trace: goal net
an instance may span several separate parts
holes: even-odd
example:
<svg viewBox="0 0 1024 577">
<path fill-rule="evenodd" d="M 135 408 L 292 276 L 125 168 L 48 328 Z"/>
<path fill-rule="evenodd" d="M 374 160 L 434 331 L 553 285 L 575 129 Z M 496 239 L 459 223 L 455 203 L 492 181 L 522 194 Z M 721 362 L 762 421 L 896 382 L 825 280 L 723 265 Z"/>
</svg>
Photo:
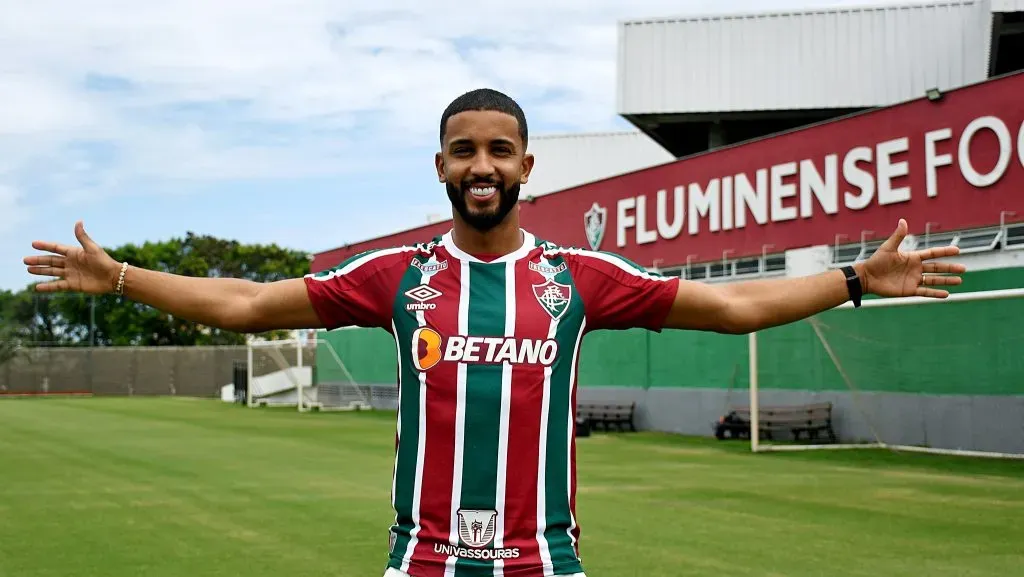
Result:
<svg viewBox="0 0 1024 577">
<path fill-rule="evenodd" d="M 297 407 L 300 411 L 308 408 L 314 360 L 310 346 L 297 339 L 292 340 L 252 341 L 247 344 L 246 381 L 246 403 L 249 407 L 258 406 L 279 406 Z"/>
<path fill-rule="evenodd" d="M 1024 458 L 1024 437 L 1021 433 L 1024 407 L 1024 289 L 953 293 L 947 299 L 909 298 L 864 300 L 859 310 L 848 303 L 799 322 L 749 334 L 750 406 L 736 408 L 731 417 L 746 428 L 753 452 L 770 451 L 865 448 L 1004 458 Z"/>
<path fill-rule="evenodd" d="M 314 337 L 317 362 L 314 382 L 315 398 L 311 405 L 318 410 L 329 411 L 359 410 L 372 408 L 370 389 L 356 381 L 346 364 L 335 343 L 328 339 Z"/>
<path fill-rule="evenodd" d="M 364 408 L 368 406 L 367 393 L 354 379 L 332 343 L 317 338 L 314 332 L 308 339 L 250 342 L 248 346 L 246 399 L 248 406 L 296 407 L 298 411 L 338 411 Z"/>
</svg>

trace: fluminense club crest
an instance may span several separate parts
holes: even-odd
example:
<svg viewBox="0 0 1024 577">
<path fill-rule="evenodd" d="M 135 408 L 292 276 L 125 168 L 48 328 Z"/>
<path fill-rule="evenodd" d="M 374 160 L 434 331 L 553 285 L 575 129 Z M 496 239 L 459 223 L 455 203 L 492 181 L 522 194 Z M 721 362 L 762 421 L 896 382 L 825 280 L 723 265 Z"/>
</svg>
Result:
<svg viewBox="0 0 1024 577">
<path fill-rule="evenodd" d="M 605 234 L 607 219 L 607 209 L 602 207 L 596 201 L 589 210 L 584 215 L 585 230 L 591 249 L 595 251 L 599 250 Z"/>
<path fill-rule="evenodd" d="M 537 285 L 532 285 L 535 296 L 542 307 L 554 320 L 560 319 L 568 308 L 571 298 L 571 290 L 570 286 L 556 282 L 553 278 L 549 278 L 545 283 Z"/>
<path fill-rule="evenodd" d="M 487 547 L 495 537 L 497 512 L 493 510 L 479 510 L 461 509 L 457 511 L 459 534 L 461 539 L 468 547 L 477 548 Z"/>
</svg>

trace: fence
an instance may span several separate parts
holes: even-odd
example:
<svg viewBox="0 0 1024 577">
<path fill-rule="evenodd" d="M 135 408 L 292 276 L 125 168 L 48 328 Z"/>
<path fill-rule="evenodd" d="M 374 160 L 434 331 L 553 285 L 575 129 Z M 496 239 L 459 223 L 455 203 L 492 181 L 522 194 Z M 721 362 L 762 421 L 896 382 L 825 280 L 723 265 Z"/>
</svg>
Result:
<svg viewBox="0 0 1024 577">
<path fill-rule="evenodd" d="M 0 394 L 37 394 L 90 393 L 94 395 L 172 395 L 195 397 L 219 397 L 221 388 L 234 381 L 233 369 L 235 362 L 246 362 L 246 346 L 212 346 L 204 347 L 23 347 L 14 358 L 0 365 Z"/>
</svg>

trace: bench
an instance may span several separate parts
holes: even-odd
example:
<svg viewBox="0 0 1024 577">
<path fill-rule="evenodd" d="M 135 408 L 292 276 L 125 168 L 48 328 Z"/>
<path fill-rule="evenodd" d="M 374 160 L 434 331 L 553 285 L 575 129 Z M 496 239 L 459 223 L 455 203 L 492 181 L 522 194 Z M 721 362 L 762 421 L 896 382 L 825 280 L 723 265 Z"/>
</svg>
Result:
<svg viewBox="0 0 1024 577">
<path fill-rule="evenodd" d="M 821 433 L 825 433 L 829 441 L 833 443 L 837 441 L 832 424 L 832 402 L 785 406 L 767 406 L 759 408 L 759 423 L 760 439 L 775 440 L 777 435 L 788 433 L 798 442 L 803 436 L 810 440 L 819 440 Z M 714 428 L 716 437 L 720 440 L 728 438 L 750 438 L 751 416 L 749 407 L 734 407 L 728 414 L 719 419 Z"/>
<path fill-rule="evenodd" d="M 634 421 L 635 402 L 589 401 L 579 401 L 577 405 L 577 419 L 589 423 L 594 429 L 598 426 L 607 432 L 613 426 L 621 432 L 627 429 L 636 432 Z"/>
</svg>

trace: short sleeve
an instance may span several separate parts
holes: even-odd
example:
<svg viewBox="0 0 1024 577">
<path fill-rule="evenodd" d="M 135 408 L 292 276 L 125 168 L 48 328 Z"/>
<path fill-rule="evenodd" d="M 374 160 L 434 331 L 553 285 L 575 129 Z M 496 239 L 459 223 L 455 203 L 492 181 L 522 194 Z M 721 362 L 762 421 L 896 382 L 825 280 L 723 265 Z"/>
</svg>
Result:
<svg viewBox="0 0 1024 577">
<path fill-rule="evenodd" d="M 311 303 L 325 329 L 333 329 L 345 326 L 376 327 L 390 330 L 393 305 L 396 291 L 406 266 L 410 263 L 411 255 L 401 251 L 391 250 L 374 250 L 357 255 L 331 269 L 307 275 L 304 278 Z"/>
<path fill-rule="evenodd" d="M 574 283 L 583 300 L 588 326 L 591 330 L 604 329 L 620 330 L 634 328 L 640 328 L 660 332 L 675 300 L 680 279 L 651 273 L 629 260 L 615 254 L 579 250 L 565 256 L 573 276 Z"/>
</svg>

